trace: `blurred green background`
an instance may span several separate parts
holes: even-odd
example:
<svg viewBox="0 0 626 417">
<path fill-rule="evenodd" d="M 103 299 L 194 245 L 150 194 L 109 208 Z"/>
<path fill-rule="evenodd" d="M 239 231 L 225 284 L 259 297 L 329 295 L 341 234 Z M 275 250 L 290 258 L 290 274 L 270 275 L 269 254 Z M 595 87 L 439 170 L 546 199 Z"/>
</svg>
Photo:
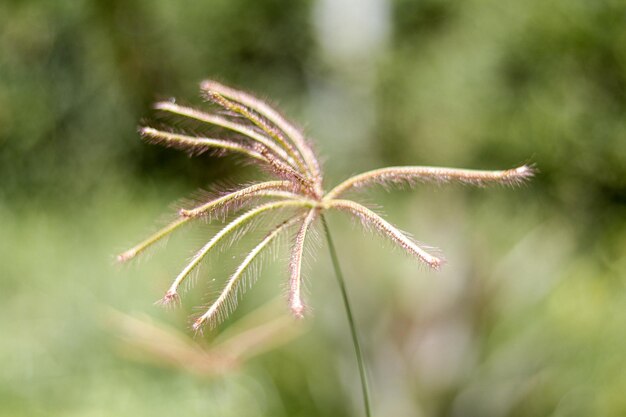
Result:
<svg viewBox="0 0 626 417">
<path fill-rule="evenodd" d="M 217 181 L 234 184 L 255 175 L 254 169 L 207 156 L 190 159 L 183 153 L 141 143 L 135 130 L 142 119 L 151 118 L 151 102 L 172 96 L 200 105 L 197 83 L 208 76 L 270 98 L 314 139 L 325 162 L 327 187 L 356 172 L 388 165 L 415 164 L 491 169 L 535 162 L 540 172 L 530 184 L 519 189 L 421 185 L 413 190 L 370 190 L 364 200 L 383 206 L 387 218 L 425 243 L 441 248 L 449 262 L 440 273 L 431 272 L 353 226 L 343 214 L 329 217 L 351 294 L 369 366 L 374 412 L 376 416 L 626 416 L 626 3 L 621 0 L 466 0 L 311 0 L 307 1 L 253 0 L 174 1 L 158 0 L 5 0 L 0 3 L 0 287 L 4 299 L 0 306 L 0 416 L 362 416 L 357 373 L 343 310 L 324 244 L 317 248 L 307 270 L 311 315 L 301 324 L 307 331 L 299 338 L 251 360 L 226 376 L 202 377 L 181 370 L 138 363 L 120 355 L 116 331 L 105 324 L 110 309 L 148 315 L 189 333 L 188 318 L 227 273 L 228 262 L 200 275 L 178 311 L 164 311 L 153 304 L 211 228 L 199 227 L 179 236 L 139 264 L 119 268 L 113 256 L 146 235 L 173 202 Z M 265 267 L 230 322 L 281 293 L 287 276 L 284 252 Z M 229 325 L 195 339 L 203 344 Z"/>
</svg>

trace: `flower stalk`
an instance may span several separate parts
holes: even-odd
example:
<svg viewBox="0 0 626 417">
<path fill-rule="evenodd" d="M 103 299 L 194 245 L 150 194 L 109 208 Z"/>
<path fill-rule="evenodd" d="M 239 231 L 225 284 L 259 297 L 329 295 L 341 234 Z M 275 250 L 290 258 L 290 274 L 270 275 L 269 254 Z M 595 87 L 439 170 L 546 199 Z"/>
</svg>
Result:
<svg viewBox="0 0 626 417">
<path fill-rule="evenodd" d="M 360 377 L 364 408 L 366 417 L 371 417 L 371 411 L 369 395 L 369 390 L 363 355 L 358 335 L 356 324 L 353 316 L 345 282 L 340 266 L 335 246 L 325 217 L 322 214 L 321 219 L 328 245 L 330 255 L 337 281 L 342 297 L 350 330 L 358 368 Z"/>
</svg>

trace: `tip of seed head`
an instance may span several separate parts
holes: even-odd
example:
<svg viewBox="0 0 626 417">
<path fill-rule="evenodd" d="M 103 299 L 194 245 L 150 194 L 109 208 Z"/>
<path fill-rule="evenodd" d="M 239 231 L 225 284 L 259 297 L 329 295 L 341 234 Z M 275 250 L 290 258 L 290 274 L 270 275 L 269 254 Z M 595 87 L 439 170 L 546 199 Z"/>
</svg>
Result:
<svg viewBox="0 0 626 417">
<path fill-rule="evenodd" d="M 213 84 L 209 83 L 202 85 L 202 89 L 204 93 L 205 98 L 211 101 L 219 103 L 222 103 L 226 101 L 222 95 L 213 89 Z"/>
<path fill-rule="evenodd" d="M 526 175 L 530 172 L 530 168 L 526 165 L 524 165 L 514 169 L 513 172 L 515 172 L 515 174 L 522 176 Z"/>
<path fill-rule="evenodd" d="M 290 308 L 291 308 L 292 313 L 295 318 L 300 319 L 304 318 L 305 307 L 302 303 L 298 303 L 296 304 L 292 304 Z"/>
<path fill-rule="evenodd" d="M 196 319 L 192 325 L 192 329 L 195 331 L 199 331 L 204 323 L 205 319 L 204 317 L 198 317 L 200 318 Z"/>
<path fill-rule="evenodd" d="M 118 262 L 123 263 L 134 257 L 136 255 L 136 251 L 132 250 L 129 250 L 127 251 L 117 255 L 117 257 L 116 257 Z"/>
<path fill-rule="evenodd" d="M 200 88 L 203 90 L 213 90 L 216 84 L 214 81 L 210 80 L 205 80 L 200 83 Z"/>
<path fill-rule="evenodd" d="M 146 126 L 142 126 L 140 127 L 139 127 L 138 131 L 140 135 L 145 136 L 152 134 L 155 130 L 155 129 Z"/>
<path fill-rule="evenodd" d="M 524 179 L 532 177 L 536 173 L 536 169 L 531 165 L 523 165 L 519 167 L 511 170 L 510 171 L 513 175 L 514 176 L 521 179 Z"/>
<path fill-rule="evenodd" d="M 157 102 L 153 105 L 154 109 L 161 110 L 166 110 L 172 108 L 172 105 L 175 104 L 174 102 L 170 101 L 160 101 L 158 102 Z"/>
<path fill-rule="evenodd" d="M 431 268 L 437 271 L 441 269 L 441 267 L 445 264 L 445 260 L 440 258 L 434 258 L 428 263 Z"/>
<path fill-rule="evenodd" d="M 193 210 L 189 210 L 182 208 L 180 209 L 179 210 L 179 216 L 187 218 L 189 217 L 193 217 Z"/>
<path fill-rule="evenodd" d="M 163 298 L 156 302 L 156 304 L 159 304 L 166 307 L 178 306 L 180 303 L 180 297 L 176 291 L 167 291 Z"/>
</svg>

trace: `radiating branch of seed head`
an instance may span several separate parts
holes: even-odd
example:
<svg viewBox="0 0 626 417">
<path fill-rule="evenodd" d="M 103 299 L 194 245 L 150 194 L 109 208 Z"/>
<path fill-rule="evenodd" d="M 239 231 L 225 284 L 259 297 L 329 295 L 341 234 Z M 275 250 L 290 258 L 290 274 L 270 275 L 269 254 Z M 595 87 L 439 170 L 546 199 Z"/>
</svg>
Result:
<svg viewBox="0 0 626 417">
<path fill-rule="evenodd" d="M 388 167 L 369 171 L 352 177 L 339 184 L 326 194 L 326 199 L 333 199 L 352 188 L 365 186 L 373 184 L 398 183 L 408 181 L 440 182 L 444 183 L 453 181 L 473 185 L 501 184 L 510 185 L 518 185 L 533 176 L 534 171 L 530 166 L 524 165 L 517 168 L 506 170 L 497 170 L 491 171 L 422 166 Z"/>
<path fill-rule="evenodd" d="M 170 113 L 197 120 L 209 124 L 221 127 L 241 134 L 261 144 L 266 147 L 278 157 L 293 168 L 298 170 L 298 166 L 294 159 L 286 153 L 284 149 L 277 145 L 273 140 L 242 124 L 234 122 L 225 118 L 188 107 L 179 105 L 168 101 L 157 102 L 154 107 L 159 110 L 166 111 Z"/>
<path fill-rule="evenodd" d="M 130 249 L 118 255 L 116 259 L 120 262 L 125 262 L 144 252 L 146 249 L 170 234 L 188 221 L 188 218 L 178 218 L 163 228 L 159 230 L 141 242 Z"/>
<path fill-rule="evenodd" d="M 294 144 L 304 159 L 310 171 L 318 180 L 321 186 L 321 176 L 320 167 L 314 152 L 300 131 L 283 117 L 279 112 L 265 102 L 247 93 L 230 88 L 212 80 L 206 80 L 201 83 L 201 89 L 206 92 L 210 91 L 214 91 L 227 98 L 248 107 L 268 120 L 285 133 Z"/>
<path fill-rule="evenodd" d="M 255 184 L 227 194 L 218 198 L 214 199 L 192 209 L 181 209 L 179 212 L 182 217 L 196 217 L 205 215 L 209 215 L 214 211 L 219 209 L 230 203 L 238 203 L 243 201 L 260 195 L 261 191 L 271 190 L 280 191 L 289 190 L 293 188 L 293 184 L 288 181 L 268 181 L 256 184 Z M 264 194 L 264 196 L 272 196 L 272 194 Z"/>
<path fill-rule="evenodd" d="M 192 136 L 176 133 L 167 132 L 148 127 L 142 127 L 140 130 L 141 135 L 146 139 L 151 142 L 194 152 L 200 153 L 210 149 L 215 149 L 243 154 L 252 158 L 267 162 L 267 158 L 262 155 L 253 149 L 234 141 L 228 140 L 208 138 Z"/>
<path fill-rule="evenodd" d="M 429 253 L 418 245 L 401 231 L 378 215 L 369 209 L 362 205 L 350 200 L 331 200 L 327 202 L 327 207 L 347 211 L 359 218 L 366 226 L 371 226 L 385 236 L 402 248 L 403 250 L 416 257 L 433 269 L 439 269 L 444 260 Z"/>
<path fill-rule="evenodd" d="M 228 99 L 214 91 L 206 91 L 206 98 L 232 112 L 239 114 L 247 119 L 263 131 L 281 145 L 290 156 L 293 157 L 298 166 L 300 172 L 305 173 L 307 170 L 302 159 L 302 157 L 286 139 L 280 131 L 265 120 L 241 104 Z"/>
<path fill-rule="evenodd" d="M 176 295 L 179 287 L 189 275 L 200 263 L 209 252 L 213 248 L 226 236 L 241 227 L 247 222 L 270 210 L 293 207 L 307 207 L 313 203 L 308 200 L 303 199 L 299 200 L 293 200 L 277 201 L 264 204 L 250 210 L 234 219 L 209 240 L 193 257 L 191 260 L 179 274 L 174 281 L 166 293 L 163 302 L 165 303 Z"/>
<path fill-rule="evenodd" d="M 144 252 L 148 248 L 164 238 L 195 217 L 206 215 L 236 200 L 243 200 L 259 196 L 266 197 L 274 197 L 295 199 L 300 197 L 296 194 L 285 191 L 281 191 L 281 189 L 289 189 L 293 185 L 287 181 L 268 181 L 268 182 L 257 184 L 228 194 L 224 196 L 210 201 L 193 209 L 181 209 L 178 213 L 182 216 L 173 221 L 169 224 L 148 237 L 138 244 L 122 253 L 116 256 L 119 262 L 125 262 Z M 272 192 L 263 192 L 272 188 L 277 188 Z"/>
<path fill-rule="evenodd" d="M 232 308 L 235 299 L 233 295 L 236 291 L 245 272 L 252 263 L 266 247 L 270 245 L 275 238 L 283 231 L 295 223 L 301 220 L 304 215 L 296 215 L 277 226 L 269 233 L 265 236 L 263 240 L 254 247 L 247 255 L 235 271 L 229 278 L 219 296 L 207 310 L 206 312 L 196 319 L 192 327 L 195 330 L 199 330 L 204 323 L 209 322 L 215 325 L 229 313 L 228 308 Z"/>
<path fill-rule="evenodd" d="M 310 182 L 303 175 L 286 163 L 272 153 L 267 151 L 266 147 L 260 144 L 250 147 L 234 141 L 191 136 L 177 133 L 167 132 L 148 127 L 143 127 L 140 131 L 143 137 L 151 142 L 184 150 L 194 153 L 201 153 L 209 149 L 215 149 L 223 151 L 239 153 L 246 155 L 252 158 L 263 162 L 275 175 L 295 181 L 305 186 Z"/>
<path fill-rule="evenodd" d="M 267 163 L 271 171 L 280 178 L 284 178 L 292 181 L 304 190 L 313 190 L 314 184 L 313 180 L 306 174 L 304 174 L 292 168 L 279 159 L 275 158 L 273 154 L 268 153 L 266 149 L 261 147 L 257 151 L 267 159 Z"/>
<path fill-rule="evenodd" d="M 317 213 L 317 209 L 313 207 L 307 214 L 297 234 L 292 251 L 290 261 L 289 299 L 289 305 L 292 312 L 295 317 L 300 318 L 304 315 L 305 306 L 302 297 L 302 280 L 301 276 L 304 247 L 307 233 Z"/>
</svg>

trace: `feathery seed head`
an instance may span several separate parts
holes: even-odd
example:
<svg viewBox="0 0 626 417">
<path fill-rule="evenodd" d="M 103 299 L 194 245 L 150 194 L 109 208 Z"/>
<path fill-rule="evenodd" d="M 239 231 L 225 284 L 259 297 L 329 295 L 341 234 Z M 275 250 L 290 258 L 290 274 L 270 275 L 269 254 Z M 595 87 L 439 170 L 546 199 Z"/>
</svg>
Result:
<svg viewBox="0 0 626 417">
<path fill-rule="evenodd" d="M 177 290 L 168 290 L 162 299 L 156 302 L 156 303 L 167 307 L 178 306 L 180 303 L 180 297 L 176 291 Z"/>
<path fill-rule="evenodd" d="M 122 263 L 127 261 L 135 257 L 137 252 L 133 249 L 131 249 L 117 255 L 116 257 L 118 262 Z"/>
<path fill-rule="evenodd" d="M 176 278 L 160 303 L 166 305 L 177 305 L 180 301 L 178 288 L 213 249 L 228 236 L 237 235 L 249 222 L 275 211 L 290 211 L 288 219 L 277 225 L 249 252 L 228 280 L 217 298 L 206 311 L 193 322 L 192 327 L 197 332 L 207 323 L 217 324 L 234 308 L 242 281 L 253 263 L 279 236 L 291 230 L 295 232 L 289 265 L 289 306 L 294 316 L 301 319 L 306 310 L 302 295 L 302 260 L 306 241 L 312 224 L 324 211 L 334 209 L 347 212 L 406 252 L 434 270 L 439 269 L 445 261 L 431 249 L 418 244 L 403 232 L 362 204 L 339 197 L 349 191 L 375 184 L 389 184 L 427 182 L 445 183 L 456 182 L 479 186 L 498 184 L 515 186 L 523 183 L 534 175 L 535 169 L 528 165 L 502 171 L 487 171 L 421 166 L 388 167 L 370 171 L 351 177 L 324 193 L 320 165 L 313 149 L 303 133 L 265 102 L 249 94 L 223 85 L 215 81 L 208 80 L 201 83 L 201 89 L 206 100 L 226 110 L 226 115 L 217 115 L 167 101 L 156 103 L 154 108 L 185 119 L 190 119 L 218 127 L 236 134 L 226 138 L 209 138 L 191 134 L 169 132 L 146 126 L 139 129 L 141 136 L 149 142 L 177 148 L 196 154 L 210 150 L 219 155 L 226 153 L 240 154 L 250 159 L 275 178 L 240 188 L 196 206 L 180 209 L 178 218 L 131 249 L 118 255 L 118 261 L 125 262 L 135 257 L 182 226 L 200 217 L 215 218 L 215 214 L 231 211 L 234 217 L 197 252 Z"/>
</svg>

